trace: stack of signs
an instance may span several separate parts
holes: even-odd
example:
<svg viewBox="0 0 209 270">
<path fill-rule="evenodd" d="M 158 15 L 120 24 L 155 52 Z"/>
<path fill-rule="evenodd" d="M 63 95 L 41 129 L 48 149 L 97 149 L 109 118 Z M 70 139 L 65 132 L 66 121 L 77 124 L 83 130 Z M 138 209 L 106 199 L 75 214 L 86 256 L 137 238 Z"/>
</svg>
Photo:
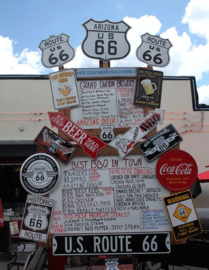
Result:
<svg viewBox="0 0 209 270">
<path fill-rule="evenodd" d="M 48 153 L 60 161 L 64 164 L 68 164 L 72 157 L 73 157 L 77 150 L 77 148 L 61 138 L 61 137 L 50 129 L 45 126 L 34 140 L 35 144 L 40 147 Z"/>
<path fill-rule="evenodd" d="M 27 197 L 23 219 L 21 226 L 19 237 L 25 239 L 41 242 L 47 242 L 49 229 L 50 228 L 51 218 L 53 210 L 54 204 L 54 200 L 46 197 L 44 197 L 28 195 Z"/>
<path fill-rule="evenodd" d="M 181 239 L 186 238 L 202 233 L 202 230 L 200 222 L 198 218 L 192 197 L 191 192 L 188 190 L 186 191 L 174 194 L 171 195 L 163 198 L 167 211 L 174 234 L 176 240 L 180 240 Z"/>
</svg>

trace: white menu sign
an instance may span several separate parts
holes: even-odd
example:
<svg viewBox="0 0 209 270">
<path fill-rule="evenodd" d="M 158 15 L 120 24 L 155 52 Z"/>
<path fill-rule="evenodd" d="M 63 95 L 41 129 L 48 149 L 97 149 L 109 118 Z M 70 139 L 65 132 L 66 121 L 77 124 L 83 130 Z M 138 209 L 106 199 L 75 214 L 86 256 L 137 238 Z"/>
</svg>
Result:
<svg viewBox="0 0 209 270">
<path fill-rule="evenodd" d="M 71 120 L 84 129 L 93 128 L 100 128 L 101 125 L 112 125 L 115 127 L 128 127 L 133 126 L 140 122 L 143 118 L 143 109 L 134 105 L 134 99 L 136 83 L 136 68 L 109 68 L 101 69 L 76 69 L 77 81 L 77 85 L 81 106 L 77 108 L 74 108 Z"/>
<path fill-rule="evenodd" d="M 55 207 L 52 220 L 51 233 L 101 233 L 118 232 L 122 233 L 135 232 L 160 231 L 171 230 L 162 198 L 171 193 L 161 185 L 157 179 L 155 170 L 156 162 L 148 163 L 142 155 L 131 155 L 120 161 L 117 156 L 101 156 L 95 161 L 87 157 L 79 157 L 75 158 L 66 166 L 60 164 L 62 172 L 62 178 L 55 190 L 51 192 L 49 196 L 55 200 Z"/>
</svg>

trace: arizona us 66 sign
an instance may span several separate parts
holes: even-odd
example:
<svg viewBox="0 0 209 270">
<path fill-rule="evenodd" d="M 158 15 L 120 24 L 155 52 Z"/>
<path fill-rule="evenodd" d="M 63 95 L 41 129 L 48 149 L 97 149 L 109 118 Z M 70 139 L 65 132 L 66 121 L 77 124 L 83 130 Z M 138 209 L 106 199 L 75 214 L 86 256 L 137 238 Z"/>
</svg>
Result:
<svg viewBox="0 0 209 270">
<path fill-rule="evenodd" d="M 122 21 L 118 22 L 111 22 L 107 20 L 103 21 L 95 21 L 91 19 L 83 24 L 87 32 L 87 35 L 85 39 L 82 44 L 82 49 L 85 55 L 91 58 L 100 59 L 105 62 L 107 62 L 112 59 L 114 60 L 119 59 L 125 58 L 129 54 L 130 50 L 130 45 L 127 40 L 126 36 L 127 32 L 131 27 Z"/>
<path fill-rule="evenodd" d="M 74 58 L 75 54 L 74 50 L 70 45 L 68 41 L 69 37 L 68 35 L 62 33 L 58 36 L 53 36 L 55 35 L 49 36 L 51 37 L 45 40 L 44 40 L 40 43 L 39 47 L 42 51 L 42 63 L 45 67 L 50 68 L 58 66 L 62 66 L 63 64 L 68 62 L 72 60 Z"/>
<path fill-rule="evenodd" d="M 146 63 L 151 66 L 153 66 L 164 67 L 168 65 L 170 61 L 170 58 L 168 52 L 170 48 L 172 45 L 168 39 L 163 39 L 158 36 L 154 36 L 149 34 L 150 33 L 147 33 L 141 36 L 142 40 L 142 41 L 141 45 L 137 48 L 136 55 L 139 60 Z"/>
<path fill-rule="evenodd" d="M 20 231 L 19 237 L 24 239 L 28 239 L 39 242 L 47 242 L 47 238 L 50 226 L 51 220 L 51 214 L 53 210 L 54 204 L 54 200 L 46 197 L 42 197 L 38 196 L 28 195 L 27 198 L 26 204 Z"/>
</svg>

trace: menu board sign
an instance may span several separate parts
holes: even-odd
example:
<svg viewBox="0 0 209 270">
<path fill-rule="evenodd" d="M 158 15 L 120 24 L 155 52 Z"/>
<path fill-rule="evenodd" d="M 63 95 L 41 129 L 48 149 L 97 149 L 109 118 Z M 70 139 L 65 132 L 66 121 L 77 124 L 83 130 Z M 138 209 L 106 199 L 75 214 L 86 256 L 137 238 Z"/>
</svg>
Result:
<svg viewBox="0 0 209 270">
<path fill-rule="evenodd" d="M 122 68 L 104 69 L 76 69 L 77 81 L 77 87 L 81 106 L 73 109 L 73 113 L 71 116 L 72 121 L 84 129 L 95 128 L 100 128 L 101 125 L 114 125 L 115 128 L 120 127 L 127 127 L 134 126 L 143 119 L 143 109 L 136 106 L 134 106 L 134 98 L 136 83 L 136 68 Z"/>
<path fill-rule="evenodd" d="M 54 198 L 56 202 L 52 222 L 51 233 L 68 233 L 72 234 L 81 233 L 89 233 L 91 234 L 117 232 L 123 233 L 155 231 L 169 231 L 170 227 L 163 202 L 162 198 L 170 193 L 167 189 L 162 186 L 157 179 L 155 170 L 156 162 L 148 163 L 142 155 L 131 155 L 122 160 L 118 159 L 118 156 L 99 156 L 96 161 L 88 157 L 75 157 L 67 166 L 61 165 L 61 180 L 56 189 L 49 194 L 50 198 Z"/>
</svg>

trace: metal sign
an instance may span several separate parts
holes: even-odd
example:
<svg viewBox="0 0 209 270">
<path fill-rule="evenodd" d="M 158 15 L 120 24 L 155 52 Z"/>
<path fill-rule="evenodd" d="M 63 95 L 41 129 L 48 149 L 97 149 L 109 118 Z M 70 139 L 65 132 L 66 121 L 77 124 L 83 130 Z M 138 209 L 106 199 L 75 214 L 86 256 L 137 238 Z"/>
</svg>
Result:
<svg viewBox="0 0 209 270">
<path fill-rule="evenodd" d="M 74 58 L 75 54 L 74 50 L 70 45 L 68 41 L 69 40 L 69 36 L 63 33 L 58 36 L 51 35 L 49 39 L 43 40 L 42 40 L 39 46 L 39 47 L 42 51 L 42 63 L 45 67 L 50 68 L 60 66 L 70 61 Z"/>
<path fill-rule="evenodd" d="M 163 76 L 163 72 L 150 70 L 139 68 L 138 71 L 137 84 L 135 93 L 134 104 L 139 106 L 142 107 L 146 106 L 156 108 L 160 108 L 161 100 L 162 86 Z"/>
<path fill-rule="evenodd" d="M 60 176 L 60 169 L 58 164 L 54 158 L 53 158 L 47 154 L 35 154 L 26 159 L 25 161 L 22 165 L 21 167 L 20 176 L 20 180 L 23 187 L 28 193 L 42 195 L 49 193 L 56 185 L 58 183 Z"/>
<path fill-rule="evenodd" d="M 173 147 L 183 141 L 182 137 L 180 135 L 177 131 L 172 124 L 170 124 L 152 136 L 150 137 L 144 142 L 138 145 L 139 148 L 141 152 L 148 162 L 152 161 Z"/>
<path fill-rule="evenodd" d="M 186 238 L 202 233 L 202 229 L 201 226 L 195 207 L 190 190 L 174 194 L 168 196 L 163 198 L 172 228 L 173 230 L 174 236 L 177 241 L 181 239 Z"/>
<path fill-rule="evenodd" d="M 186 190 L 192 186 L 195 182 L 197 178 L 198 174 L 198 170 L 196 162 L 192 156 L 186 152 L 182 150 L 175 149 L 167 152 L 162 155 L 159 159 L 156 166 L 156 171 L 158 179 L 163 186 L 168 189 L 172 191 L 177 191 L 177 192 Z"/>
<path fill-rule="evenodd" d="M 50 73 L 49 76 L 50 81 L 53 100 L 55 110 L 60 109 L 72 107 L 79 105 L 78 90 L 77 91 L 76 77 L 74 69 L 65 69 L 63 70 L 58 72 Z"/>
<path fill-rule="evenodd" d="M 127 235 L 117 234 L 106 234 L 92 235 L 82 234 L 76 235 L 58 234 L 52 236 L 52 252 L 54 256 L 58 256 L 79 255 L 99 255 L 106 254 L 104 255 L 123 254 L 153 254 L 170 253 L 171 249 L 170 242 L 170 234 L 167 232 L 156 232 L 151 233 L 132 233 Z"/>
<path fill-rule="evenodd" d="M 159 110 L 157 111 L 153 111 L 146 116 L 145 117 L 145 118 L 136 125 L 130 129 L 124 134 L 123 135 L 119 134 L 115 139 L 111 141 L 108 145 L 118 150 L 118 152 L 121 158 L 123 158 L 129 153 L 133 150 L 133 146 L 142 138 L 145 136 L 155 128 L 158 124 L 162 124 L 165 110 Z"/>
<path fill-rule="evenodd" d="M 101 126 L 100 139 L 106 142 L 108 142 L 114 139 L 115 138 L 114 129 L 115 126 L 113 125 L 103 125 Z"/>
<path fill-rule="evenodd" d="M 156 36 L 151 35 L 147 33 L 141 36 L 142 40 L 142 41 L 141 45 L 137 48 L 136 55 L 139 60 L 146 63 L 151 66 L 166 67 L 169 63 L 170 59 L 168 51 L 172 45 L 169 39 L 163 39 L 156 35 Z"/>
<path fill-rule="evenodd" d="M 73 140 L 77 143 L 82 147 L 84 152 L 92 158 L 95 159 L 97 158 L 98 151 L 106 146 L 107 144 L 105 143 L 97 137 L 95 136 L 93 137 L 74 123 L 69 119 L 62 113 L 50 112 L 48 112 L 50 121 L 52 126 L 52 127 L 56 127 L 64 134 Z"/>
<path fill-rule="evenodd" d="M 123 257 L 105 258 L 91 258 L 90 261 L 90 270 L 117 270 L 121 269 L 126 270 L 134 270 L 134 257 L 132 256 L 125 256 Z"/>
<path fill-rule="evenodd" d="M 21 238 L 35 241 L 40 242 L 47 242 L 48 234 L 50 226 L 51 218 L 52 213 L 54 205 L 54 200 L 46 197 L 44 197 L 28 195 L 27 197 L 25 209 L 23 217 L 23 223 L 22 221 L 19 237 Z"/>
<path fill-rule="evenodd" d="M 38 146 L 40 147 L 48 153 L 60 161 L 64 164 L 68 164 L 72 157 L 73 157 L 77 150 L 78 149 L 66 141 L 53 131 L 47 127 L 45 125 L 33 142 Z"/>
<path fill-rule="evenodd" d="M 109 20 L 101 21 L 95 21 L 92 19 L 89 20 L 82 25 L 86 28 L 87 35 L 85 39 L 82 44 L 82 49 L 85 55 L 91 58 L 97 59 L 101 59 L 102 61 L 107 62 L 113 59 L 113 60 L 125 58 L 129 54 L 130 50 L 130 45 L 128 41 L 126 36 L 127 32 L 131 27 L 122 21 L 118 22 L 110 22 Z"/>
</svg>

